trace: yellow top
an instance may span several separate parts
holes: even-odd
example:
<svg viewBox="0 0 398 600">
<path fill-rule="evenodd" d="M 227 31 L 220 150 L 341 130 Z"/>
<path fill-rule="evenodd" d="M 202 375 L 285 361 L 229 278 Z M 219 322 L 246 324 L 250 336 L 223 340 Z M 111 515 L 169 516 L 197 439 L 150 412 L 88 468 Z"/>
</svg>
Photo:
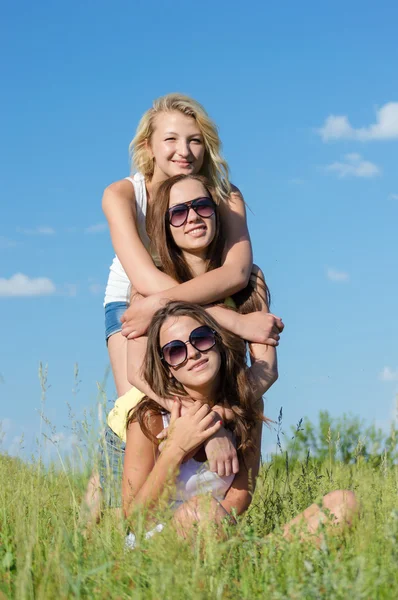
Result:
<svg viewBox="0 0 398 600">
<path fill-rule="evenodd" d="M 134 387 L 133 388 L 117 399 L 113 408 L 109 413 L 107 417 L 107 423 L 113 432 L 125 442 L 126 440 L 126 424 L 128 412 L 140 402 L 144 396 L 144 395 L 141 391 Z M 231 308 L 236 308 L 233 298 L 227 297 L 223 303 Z"/>
</svg>

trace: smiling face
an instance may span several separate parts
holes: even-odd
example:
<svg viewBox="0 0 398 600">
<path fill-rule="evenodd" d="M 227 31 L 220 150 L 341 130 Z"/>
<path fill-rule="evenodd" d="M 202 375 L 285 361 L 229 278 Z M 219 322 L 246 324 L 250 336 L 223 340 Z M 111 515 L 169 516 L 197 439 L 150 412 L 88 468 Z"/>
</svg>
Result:
<svg viewBox="0 0 398 600">
<path fill-rule="evenodd" d="M 197 174 L 202 167 L 205 155 L 205 148 L 202 134 L 194 118 L 185 115 L 177 110 L 172 112 L 161 112 L 156 116 L 154 128 L 148 147 L 155 161 L 153 180 L 158 181 L 180 174 Z"/>
<path fill-rule="evenodd" d="M 207 218 L 203 218 L 198 215 L 193 208 L 190 208 L 186 222 L 181 227 L 175 227 L 170 224 L 169 227 L 171 235 L 176 245 L 182 250 L 191 253 L 201 253 L 207 249 L 214 239 L 216 232 L 216 213 Z M 169 208 L 179 204 L 183 204 L 198 198 L 210 198 L 209 193 L 201 182 L 195 179 L 186 178 L 173 185 L 170 191 L 169 202 Z"/>
<path fill-rule="evenodd" d="M 210 397 L 213 392 L 217 389 L 218 383 L 218 376 L 221 364 L 221 357 L 217 344 L 205 352 L 201 352 L 196 349 L 188 342 L 187 345 L 187 358 L 184 363 L 176 367 L 168 367 L 171 375 L 182 384 L 188 394 L 199 394 L 205 397 Z M 159 345 L 161 349 L 172 340 L 179 340 L 186 343 L 189 339 L 191 332 L 204 324 L 191 317 L 188 316 L 168 317 L 161 327 L 159 335 Z"/>
</svg>

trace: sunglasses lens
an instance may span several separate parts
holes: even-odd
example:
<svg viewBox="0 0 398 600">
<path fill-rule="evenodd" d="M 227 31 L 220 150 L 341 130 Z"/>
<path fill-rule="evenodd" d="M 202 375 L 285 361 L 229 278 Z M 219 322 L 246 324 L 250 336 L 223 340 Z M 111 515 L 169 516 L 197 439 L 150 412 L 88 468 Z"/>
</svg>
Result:
<svg viewBox="0 0 398 600">
<path fill-rule="evenodd" d="M 198 215 L 204 218 L 208 218 L 212 216 L 215 212 L 215 207 L 213 203 L 210 199 L 201 199 L 194 203 L 193 204 L 192 206 Z"/>
<path fill-rule="evenodd" d="M 189 210 L 188 206 L 179 205 L 169 210 L 169 220 L 171 225 L 175 227 L 181 226 L 185 221 L 187 217 Z"/>
<path fill-rule="evenodd" d="M 190 340 L 191 344 L 199 351 L 202 352 L 206 351 L 210 349 L 215 345 L 216 341 L 214 332 L 207 326 L 203 326 L 196 329 L 191 333 Z"/>
<path fill-rule="evenodd" d="M 177 366 L 185 361 L 187 355 L 187 351 L 186 346 L 183 342 L 177 341 L 173 341 L 165 346 L 163 349 L 163 355 L 164 359 L 168 365 L 173 366 Z"/>
</svg>

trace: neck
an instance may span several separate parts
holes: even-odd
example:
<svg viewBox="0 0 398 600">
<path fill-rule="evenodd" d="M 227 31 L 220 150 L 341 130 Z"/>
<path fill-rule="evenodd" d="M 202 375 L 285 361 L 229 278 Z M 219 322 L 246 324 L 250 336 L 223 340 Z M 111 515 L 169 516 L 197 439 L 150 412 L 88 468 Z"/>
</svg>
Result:
<svg viewBox="0 0 398 600">
<path fill-rule="evenodd" d="M 164 181 L 168 178 L 165 174 L 158 170 L 155 165 L 155 170 L 152 178 L 150 181 L 146 180 L 146 186 L 148 198 L 149 203 L 151 199 L 152 198 L 154 189 Z"/>
<path fill-rule="evenodd" d="M 195 388 L 184 386 L 184 388 L 188 395 L 193 401 L 197 401 L 208 404 L 212 406 L 216 403 L 217 381 L 212 381 L 205 385 Z"/>
<path fill-rule="evenodd" d="M 201 250 L 196 253 L 189 252 L 182 250 L 183 258 L 184 258 L 190 269 L 194 278 L 205 273 L 207 268 L 206 261 L 207 247 L 206 249 Z"/>
</svg>

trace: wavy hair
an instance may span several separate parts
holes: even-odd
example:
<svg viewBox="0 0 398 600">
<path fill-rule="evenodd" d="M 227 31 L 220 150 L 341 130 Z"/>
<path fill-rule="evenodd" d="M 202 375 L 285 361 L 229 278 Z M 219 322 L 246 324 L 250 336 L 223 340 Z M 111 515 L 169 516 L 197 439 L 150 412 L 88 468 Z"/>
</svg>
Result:
<svg viewBox="0 0 398 600">
<path fill-rule="evenodd" d="M 235 418 L 228 425 L 236 437 L 239 450 L 253 449 L 252 432 L 258 421 L 269 422 L 267 418 L 263 416 L 260 405 L 255 400 L 249 378 L 246 360 L 246 345 L 242 339 L 223 328 L 201 307 L 191 303 L 172 301 L 156 312 L 151 322 L 148 332 L 148 344 L 143 366 L 143 376 L 153 391 L 160 397 L 171 397 L 172 395 L 187 396 L 185 389 L 174 377 L 170 377 L 169 367 L 162 361 L 160 354 L 160 330 L 167 319 L 188 316 L 196 320 L 199 324 L 211 327 L 216 333 L 217 345 L 221 358 L 220 370 L 218 380 L 218 387 L 211 401 L 211 405 L 218 404 L 232 409 Z M 162 414 L 163 409 L 154 401 L 146 397 L 128 413 L 127 425 L 134 421 L 138 422 L 144 434 L 151 440 L 156 441 L 148 426 L 148 420 L 151 414 Z"/>
<path fill-rule="evenodd" d="M 200 173 L 208 178 L 220 198 L 227 200 L 231 192 L 231 186 L 229 180 L 229 170 L 228 165 L 221 153 L 221 143 L 216 124 L 212 121 L 202 105 L 191 97 L 177 93 L 170 93 L 155 100 L 152 107 L 144 113 L 137 128 L 135 136 L 129 146 L 129 150 L 132 163 L 138 171 L 144 175 L 146 180 L 151 180 L 154 172 L 154 162 L 148 150 L 147 145 L 150 141 L 155 127 L 155 120 L 157 115 L 164 112 L 172 112 L 177 111 L 195 120 L 204 139 L 205 151 L 204 161 Z"/>
<path fill-rule="evenodd" d="M 155 192 L 154 202 L 149 206 L 147 225 L 148 234 L 151 239 L 151 246 L 155 254 L 159 256 L 163 271 L 172 277 L 179 283 L 184 283 L 194 277 L 184 257 L 182 250 L 178 247 L 173 238 L 167 216 L 170 200 L 170 192 L 174 185 L 186 179 L 192 179 L 201 182 L 209 196 L 218 204 L 216 192 L 212 187 L 210 181 L 200 175 L 186 175 L 180 174 L 167 179 L 160 184 Z M 246 287 L 232 296 L 238 311 L 243 314 L 262 310 L 264 304 L 269 308 L 271 299 L 269 289 L 264 280 L 254 268 L 249 282 Z M 225 236 L 222 221 L 216 208 L 216 229 L 214 238 L 207 248 L 206 259 L 206 272 L 221 267 L 222 263 L 225 244 Z"/>
</svg>

